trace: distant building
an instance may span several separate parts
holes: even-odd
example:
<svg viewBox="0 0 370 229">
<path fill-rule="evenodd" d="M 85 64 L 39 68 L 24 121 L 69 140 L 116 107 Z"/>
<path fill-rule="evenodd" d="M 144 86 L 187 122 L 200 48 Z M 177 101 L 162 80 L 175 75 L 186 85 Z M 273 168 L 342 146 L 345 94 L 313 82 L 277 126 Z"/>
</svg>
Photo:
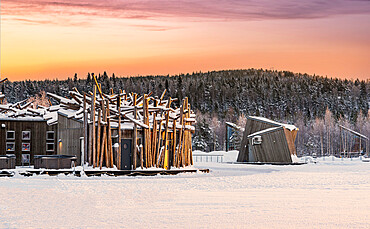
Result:
<svg viewBox="0 0 370 229">
<path fill-rule="evenodd" d="M 283 124 L 262 117 L 248 116 L 246 124 L 237 161 L 240 162 L 250 162 L 283 163 L 292 163 L 291 155 L 296 155 L 295 140 L 299 129 L 293 125 Z"/>
</svg>

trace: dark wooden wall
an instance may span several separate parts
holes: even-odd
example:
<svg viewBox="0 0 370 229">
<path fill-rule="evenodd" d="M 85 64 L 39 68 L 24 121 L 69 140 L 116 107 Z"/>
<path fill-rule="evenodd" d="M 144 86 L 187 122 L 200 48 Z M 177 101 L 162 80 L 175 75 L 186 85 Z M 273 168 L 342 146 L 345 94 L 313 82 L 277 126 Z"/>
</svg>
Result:
<svg viewBox="0 0 370 229">
<path fill-rule="evenodd" d="M 81 159 L 81 153 L 80 138 L 83 137 L 83 123 L 74 119 L 70 119 L 63 115 L 59 114 L 58 115 L 58 131 L 57 138 L 58 144 L 56 148 L 57 148 L 57 154 L 62 155 L 68 155 L 77 156 L 77 163 L 79 166 Z"/>
<path fill-rule="evenodd" d="M 35 163 L 34 162 L 34 155 L 49 155 L 56 154 L 56 139 L 53 141 L 47 141 L 51 143 L 54 142 L 54 151 L 50 152 L 50 151 L 46 152 L 46 131 L 54 131 L 56 137 L 57 129 L 57 125 L 53 125 L 51 126 L 47 125 L 46 121 L 36 121 L 34 120 L 30 121 L 8 120 L 0 120 L 0 154 L 4 155 L 7 153 L 16 155 L 16 165 L 21 165 L 21 157 L 22 153 L 31 155 L 31 164 Z M 15 151 L 11 152 L 6 152 L 6 142 L 15 142 Z M 6 131 L 15 131 L 15 140 L 6 140 Z M 31 136 L 30 140 L 22 140 L 22 131 L 31 131 Z M 30 143 L 31 148 L 30 151 L 22 151 L 22 142 L 26 143 Z M 2 127 L 4 123 L 6 127 Z"/>
<path fill-rule="evenodd" d="M 253 133 L 266 129 L 274 127 L 277 127 L 278 125 L 268 123 L 257 120 L 256 120 L 248 116 L 247 121 L 245 127 L 245 131 L 244 131 L 242 140 L 237 160 L 239 162 L 249 162 L 248 153 L 248 141 L 247 136 Z"/>
<path fill-rule="evenodd" d="M 249 147 L 252 147 L 252 152 L 254 156 L 256 162 L 277 162 L 282 163 L 280 162 L 291 163 L 292 161 L 289 146 L 287 141 L 287 137 L 285 134 L 285 128 L 281 127 L 272 131 L 267 132 L 260 135 L 262 138 L 262 143 L 258 145 L 252 145 L 252 137 L 248 138 L 249 143 Z"/>
</svg>

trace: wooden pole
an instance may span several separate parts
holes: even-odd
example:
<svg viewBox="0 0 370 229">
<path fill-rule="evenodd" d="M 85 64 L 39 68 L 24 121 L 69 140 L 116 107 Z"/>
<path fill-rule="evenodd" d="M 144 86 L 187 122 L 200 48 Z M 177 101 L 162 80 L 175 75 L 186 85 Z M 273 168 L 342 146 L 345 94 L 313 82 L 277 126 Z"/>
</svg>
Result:
<svg viewBox="0 0 370 229">
<path fill-rule="evenodd" d="M 109 100 L 107 100 L 107 121 L 108 125 L 107 130 L 108 131 L 107 136 L 107 144 L 108 149 L 109 167 L 112 168 L 113 168 L 114 163 L 113 160 L 113 146 L 112 141 L 111 128 L 110 115 Z"/>
<path fill-rule="evenodd" d="M 136 170 L 137 162 L 137 125 L 138 124 L 134 123 L 133 142 L 133 147 L 132 152 L 133 152 L 132 156 L 133 158 L 133 170 Z M 134 110 L 134 118 L 136 121 L 137 115 L 137 109 L 136 104 L 137 94 L 135 93 L 133 97 L 134 101 L 133 100 Z"/>
<path fill-rule="evenodd" d="M 177 149 L 177 154 L 176 152 L 177 158 L 177 167 L 180 167 L 181 162 L 182 158 L 181 151 L 182 142 L 182 138 L 183 130 L 182 132 L 183 124 L 183 116 L 184 108 L 182 104 L 180 107 L 180 124 L 181 128 L 179 132 L 179 141 Z"/>
<path fill-rule="evenodd" d="M 117 166 L 120 171 L 121 167 L 121 156 L 122 158 L 121 151 L 121 96 L 118 96 L 117 99 L 117 106 L 119 114 L 118 125 L 118 144 L 117 161 Z"/>
<path fill-rule="evenodd" d="M 101 150 L 100 152 L 101 138 L 101 109 L 99 109 L 98 112 L 98 118 L 97 135 L 97 148 L 96 146 L 97 155 L 96 166 L 99 166 L 100 162 L 100 154 Z"/>
<path fill-rule="evenodd" d="M 176 120 L 173 120 L 173 138 L 172 153 L 173 157 L 172 155 L 172 166 L 176 167 L 177 166 L 176 161 Z"/>
<path fill-rule="evenodd" d="M 101 104 L 103 117 L 104 124 L 102 128 L 102 141 L 100 153 L 100 170 L 102 167 L 104 156 L 104 154 L 106 154 L 105 148 L 106 142 L 106 111 L 105 107 L 104 102 L 105 101 L 101 100 Z"/>
<path fill-rule="evenodd" d="M 91 109 L 92 128 L 92 162 L 94 169 L 96 165 L 96 135 L 95 118 L 95 109 L 96 91 L 96 85 L 94 85 L 93 91 L 93 95 Z"/>
<path fill-rule="evenodd" d="M 171 166 L 169 162 L 169 154 L 168 137 L 168 130 L 169 118 L 170 110 L 169 110 L 172 100 L 171 102 L 171 98 L 169 98 L 167 105 L 168 111 L 167 109 L 166 118 L 165 128 L 164 145 L 164 169 L 170 169 Z"/>
<path fill-rule="evenodd" d="M 84 117 L 84 152 L 82 164 L 84 164 L 87 158 L 88 146 L 88 125 L 87 108 L 86 93 L 84 93 L 84 103 L 83 107 Z"/>
</svg>

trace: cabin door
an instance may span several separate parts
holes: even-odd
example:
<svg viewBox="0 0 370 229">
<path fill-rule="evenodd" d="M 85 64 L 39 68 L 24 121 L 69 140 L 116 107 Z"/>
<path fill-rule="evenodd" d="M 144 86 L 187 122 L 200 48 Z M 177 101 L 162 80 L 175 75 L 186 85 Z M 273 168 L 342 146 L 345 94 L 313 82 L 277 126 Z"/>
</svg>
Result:
<svg viewBox="0 0 370 229">
<path fill-rule="evenodd" d="M 131 155 L 132 143 L 132 139 L 121 139 L 121 169 L 124 170 L 131 170 Z"/>
</svg>

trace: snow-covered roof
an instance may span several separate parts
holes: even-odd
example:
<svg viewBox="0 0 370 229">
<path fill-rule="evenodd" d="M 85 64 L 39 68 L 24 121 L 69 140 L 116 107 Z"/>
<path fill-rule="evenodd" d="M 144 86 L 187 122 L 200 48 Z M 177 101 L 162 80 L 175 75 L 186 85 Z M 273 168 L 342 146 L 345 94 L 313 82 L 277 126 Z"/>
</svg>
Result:
<svg viewBox="0 0 370 229">
<path fill-rule="evenodd" d="M 290 124 L 285 124 L 277 122 L 274 121 L 263 117 L 253 116 L 249 116 L 248 118 L 264 122 L 277 126 L 282 126 L 291 131 L 293 130 L 297 130 L 299 129 L 295 126 Z"/>
<path fill-rule="evenodd" d="M 280 127 L 274 127 L 262 130 L 251 134 L 246 137 L 250 138 L 258 135 L 261 135 L 272 132 L 277 130 L 282 129 L 282 126 L 278 126 Z"/>
</svg>

